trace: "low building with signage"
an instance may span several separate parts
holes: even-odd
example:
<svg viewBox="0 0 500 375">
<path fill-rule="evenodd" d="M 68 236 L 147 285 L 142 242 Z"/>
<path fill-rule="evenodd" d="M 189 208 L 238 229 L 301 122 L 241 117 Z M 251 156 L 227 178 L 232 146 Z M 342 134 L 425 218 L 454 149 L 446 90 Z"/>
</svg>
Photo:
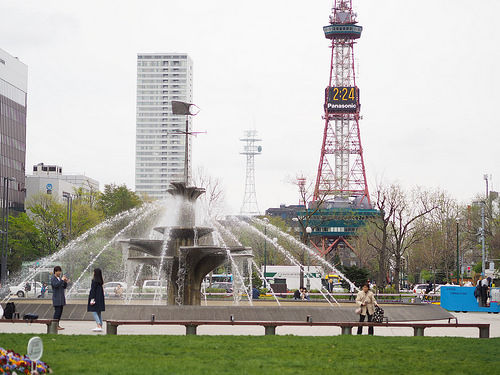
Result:
<svg viewBox="0 0 500 375">
<path fill-rule="evenodd" d="M 75 190 L 82 188 L 86 192 L 99 191 L 99 182 L 87 176 L 79 174 L 63 174 L 62 167 L 55 165 L 45 165 L 44 163 L 40 163 L 33 166 L 33 174 L 26 176 L 26 199 L 29 200 L 31 196 L 35 195 L 41 192 L 52 195 L 62 201 L 65 195 L 75 196 Z"/>
</svg>

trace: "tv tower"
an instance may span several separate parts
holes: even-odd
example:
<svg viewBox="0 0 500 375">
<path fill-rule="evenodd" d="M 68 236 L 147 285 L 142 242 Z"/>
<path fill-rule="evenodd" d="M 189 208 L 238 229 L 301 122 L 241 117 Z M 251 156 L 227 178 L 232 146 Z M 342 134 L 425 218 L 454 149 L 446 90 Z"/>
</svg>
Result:
<svg viewBox="0 0 500 375">
<path fill-rule="evenodd" d="M 251 216 L 260 214 L 257 203 L 255 188 L 255 178 L 254 155 L 260 155 L 262 151 L 262 146 L 254 144 L 263 140 L 257 137 L 257 130 L 248 130 L 244 132 L 244 137 L 239 140 L 245 142 L 243 150 L 244 151 L 239 154 L 246 155 L 247 159 L 246 168 L 246 174 L 245 193 L 243 203 L 240 212 L 243 215 L 247 215 Z"/>
<path fill-rule="evenodd" d="M 352 0 L 335 0 L 329 24 L 323 28 L 325 37 L 331 40 L 331 60 L 329 80 L 325 93 L 324 116 L 325 123 L 320 158 L 314 193 L 313 201 L 328 200 L 329 197 L 351 202 L 355 208 L 370 208 L 370 201 L 366 178 L 360 135 L 359 123 L 360 115 L 360 94 L 356 82 L 354 58 L 354 45 L 356 40 L 361 37 L 362 27 L 356 24 L 357 14 L 352 11 Z"/>
</svg>

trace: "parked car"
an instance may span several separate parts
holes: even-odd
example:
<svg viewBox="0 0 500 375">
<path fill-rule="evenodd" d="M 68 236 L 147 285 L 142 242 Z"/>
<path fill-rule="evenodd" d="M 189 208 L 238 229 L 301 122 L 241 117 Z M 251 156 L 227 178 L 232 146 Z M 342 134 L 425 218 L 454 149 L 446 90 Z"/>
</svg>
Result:
<svg viewBox="0 0 500 375">
<path fill-rule="evenodd" d="M 34 282 L 30 281 L 31 282 L 24 282 L 16 286 L 10 286 L 10 293 L 16 295 L 20 298 L 28 297 L 29 298 L 40 298 L 41 296 L 42 283 L 38 282 Z"/>
<path fill-rule="evenodd" d="M 416 284 L 413 289 L 413 293 L 420 294 L 424 294 L 428 284 Z"/>
<path fill-rule="evenodd" d="M 146 280 L 143 282 L 142 291 L 144 293 L 145 293 L 165 292 L 167 288 L 166 281 L 156 280 Z"/>
<path fill-rule="evenodd" d="M 124 282 L 119 282 L 111 281 L 113 282 L 108 282 L 104 283 L 103 287 L 105 296 L 112 297 L 120 297 L 124 295 L 126 293 L 127 289 L 127 284 Z M 116 291 L 119 285 L 121 286 L 122 290 L 122 291 L 121 295 L 118 295 Z"/>
<path fill-rule="evenodd" d="M 420 294 L 425 294 L 425 292 L 428 286 L 428 284 L 416 284 L 413 289 L 413 293 Z M 433 290 L 431 290 L 429 294 L 440 294 L 440 289 L 442 285 L 437 284 L 433 286 Z"/>
<path fill-rule="evenodd" d="M 222 289 L 226 291 L 226 293 L 232 293 L 233 291 L 233 284 L 230 282 L 213 282 L 211 286 L 212 289 Z"/>
</svg>

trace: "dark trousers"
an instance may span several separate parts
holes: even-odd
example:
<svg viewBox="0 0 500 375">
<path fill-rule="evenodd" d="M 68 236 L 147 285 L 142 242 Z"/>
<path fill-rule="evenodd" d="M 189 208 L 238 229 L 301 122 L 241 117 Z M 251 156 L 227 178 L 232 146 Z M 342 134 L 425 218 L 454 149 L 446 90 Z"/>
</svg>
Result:
<svg viewBox="0 0 500 375">
<path fill-rule="evenodd" d="M 60 320 L 63 310 L 63 306 L 54 306 L 54 310 L 55 308 L 53 319 L 56 320 Z"/>
<path fill-rule="evenodd" d="M 483 285 L 481 288 L 481 298 L 482 306 L 485 307 L 487 306 L 488 292 L 488 286 Z"/>
<path fill-rule="evenodd" d="M 374 331 L 374 327 L 373 326 L 369 326 L 371 327 L 368 327 L 368 333 L 369 335 L 373 335 Z M 372 322 L 373 315 L 368 314 L 368 312 L 367 311 L 368 321 L 368 322 Z M 358 326 L 357 334 L 360 335 L 362 334 L 362 326 Z M 364 322 L 365 318 L 365 315 L 360 315 L 360 319 L 359 320 L 360 322 Z"/>
</svg>

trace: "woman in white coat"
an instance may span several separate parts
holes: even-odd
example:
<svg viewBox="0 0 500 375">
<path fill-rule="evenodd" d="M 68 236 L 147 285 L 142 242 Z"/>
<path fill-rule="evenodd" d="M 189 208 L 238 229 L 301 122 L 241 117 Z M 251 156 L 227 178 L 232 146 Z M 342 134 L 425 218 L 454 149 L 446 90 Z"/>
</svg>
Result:
<svg viewBox="0 0 500 375">
<path fill-rule="evenodd" d="M 356 299 L 356 303 L 360 309 L 360 317 L 359 321 L 364 322 L 366 316 L 368 316 L 368 322 L 371 322 L 372 320 L 375 309 L 375 305 L 379 305 L 378 304 L 372 291 L 370 290 L 369 283 L 363 283 L 362 289 L 358 293 Z M 368 328 L 368 334 L 373 336 L 374 330 L 373 325 Z M 358 335 L 362 334 L 362 326 L 359 326 L 357 333 Z"/>
</svg>

